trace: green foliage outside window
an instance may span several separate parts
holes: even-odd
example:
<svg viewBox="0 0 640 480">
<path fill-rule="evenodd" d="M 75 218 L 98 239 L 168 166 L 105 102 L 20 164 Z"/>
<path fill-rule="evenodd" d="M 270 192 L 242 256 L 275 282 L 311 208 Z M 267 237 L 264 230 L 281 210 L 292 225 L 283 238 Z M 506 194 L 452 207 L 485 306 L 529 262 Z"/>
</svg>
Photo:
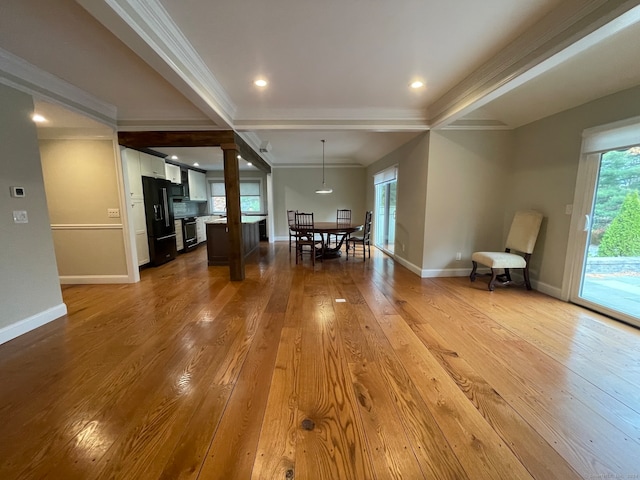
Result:
<svg viewBox="0 0 640 480">
<path fill-rule="evenodd" d="M 600 171 L 597 190 L 591 238 L 591 245 L 599 245 L 602 236 L 618 213 L 627 194 L 631 191 L 640 191 L 640 147 L 634 147 L 624 150 L 610 151 L 602 155 Z"/>
<path fill-rule="evenodd" d="M 637 190 L 627 194 L 618 213 L 604 233 L 598 249 L 598 256 L 603 257 L 619 257 L 640 256 L 640 196 Z"/>
</svg>

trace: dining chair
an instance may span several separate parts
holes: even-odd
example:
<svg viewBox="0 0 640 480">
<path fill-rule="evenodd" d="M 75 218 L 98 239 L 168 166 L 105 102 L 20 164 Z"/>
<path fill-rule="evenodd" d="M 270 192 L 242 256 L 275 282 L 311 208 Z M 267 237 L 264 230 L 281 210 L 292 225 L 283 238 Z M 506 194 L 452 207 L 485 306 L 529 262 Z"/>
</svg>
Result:
<svg viewBox="0 0 640 480">
<path fill-rule="evenodd" d="M 295 212 L 295 225 L 296 243 L 295 247 L 296 251 L 296 264 L 298 264 L 298 259 L 302 260 L 303 253 L 311 253 L 310 254 L 314 267 L 317 254 L 317 250 L 322 251 L 323 243 L 315 239 L 314 226 L 314 213 L 309 213 Z M 305 252 L 305 247 L 309 249 Z"/>
<path fill-rule="evenodd" d="M 540 212 L 529 210 L 523 210 L 515 213 L 506 242 L 505 252 L 473 252 L 472 257 L 472 270 L 470 274 L 470 280 L 475 282 L 478 263 L 491 268 L 491 278 L 488 285 L 489 291 L 493 291 L 496 283 L 505 286 L 513 283 L 511 278 L 510 269 L 522 269 L 526 290 L 531 290 L 529 274 L 529 260 L 534 249 L 543 217 Z M 511 249 L 523 254 L 511 253 Z M 504 270 L 503 274 L 497 274 L 500 269 Z"/>
<path fill-rule="evenodd" d="M 350 209 L 337 209 L 336 222 L 338 226 L 350 226 L 351 224 L 352 213 Z M 327 244 L 330 245 L 331 243 L 331 234 L 327 234 Z M 339 234 L 332 234 L 335 238 L 335 243 L 337 246 L 338 242 Z M 349 233 L 346 236 L 347 240 L 349 237 Z"/>
<path fill-rule="evenodd" d="M 295 241 L 296 237 L 296 233 L 293 229 L 295 226 L 295 214 L 298 210 L 287 210 L 287 215 L 289 231 L 289 251 L 291 251 L 292 245 L 292 240 Z"/>
<path fill-rule="evenodd" d="M 353 249 L 353 255 L 355 258 L 356 250 L 356 246 L 362 247 L 363 261 L 365 261 L 368 253 L 368 257 L 370 258 L 370 239 L 372 219 L 372 211 L 367 211 L 365 215 L 365 221 L 363 226 L 362 235 L 357 235 L 351 236 L 346 240 L 347 248 L 346 246 L 347 260 L 349 259 L 349 251 Z"/>
</svg>

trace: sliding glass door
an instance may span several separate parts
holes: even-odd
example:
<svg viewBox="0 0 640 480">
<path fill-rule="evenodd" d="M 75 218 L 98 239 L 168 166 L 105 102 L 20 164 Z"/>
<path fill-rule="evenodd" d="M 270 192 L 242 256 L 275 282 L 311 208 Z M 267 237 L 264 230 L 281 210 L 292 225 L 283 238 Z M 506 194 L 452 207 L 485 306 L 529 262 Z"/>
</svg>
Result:
<svg viewBox="0 0 640 480">
<path fill-rule="evenodd" d="M 394 253 L 395 233 L 396 195 L 397 183 L 395 179 L 382 183 L 375 184 L 375 226 L 374 245 L 389 253 Z"/>
<path fill-rule="evenodd" d="M 579 240 L 577 262 L 571 294 L 572 301 L 637 325 L 640 323 L 640 145 L 589 154 L 583 160 L 585 169 L 584 182 L 586 213 L 582 219 L 584 233 L 578 236 Z"/>
</svg>

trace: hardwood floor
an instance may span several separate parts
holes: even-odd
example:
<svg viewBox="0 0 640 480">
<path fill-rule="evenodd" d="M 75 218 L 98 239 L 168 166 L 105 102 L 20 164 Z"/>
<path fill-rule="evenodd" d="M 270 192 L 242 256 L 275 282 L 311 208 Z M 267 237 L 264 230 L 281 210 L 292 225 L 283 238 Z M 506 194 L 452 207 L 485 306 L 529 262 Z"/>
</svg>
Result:
<svg viewBox="0 0 640 480">
<path fill-rule="evenodd" d="M 231 283 L 226 267 L 208 267 L 204 247 L 159 268 L 144 270 L 139 285 L 64 286 L 68 315 L 0 347 L 0 479 L 400 479 L 510 479 L 640 478 L 640 331 L 584 309 L 523 289 L 498 289 L 491 294 L 482 280 L 470 283 L 468 278 L 420 279 L 376 250 L 367 262 L 340 259 L 296 266 L 285 242 L 264 246 L 248 260 L 246 281 Z"/>
</svg>

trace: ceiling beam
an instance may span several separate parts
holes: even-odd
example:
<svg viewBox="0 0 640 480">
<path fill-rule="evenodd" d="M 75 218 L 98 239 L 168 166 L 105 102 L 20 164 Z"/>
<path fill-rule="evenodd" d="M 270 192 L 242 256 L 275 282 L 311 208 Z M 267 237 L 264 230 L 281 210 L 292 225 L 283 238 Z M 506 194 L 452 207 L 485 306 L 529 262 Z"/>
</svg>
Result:
<svg viewBox="0 0 640 480">
<path fill-rule="evenodd" d="M 257 168 L 266 173 L 271 173 L 271 167 L 240 135 L 232 130 L 208 130 L 206 131 L 156 131 L 134 132 L 118 132 L 118 143 L 123 146 L 139 150 L 157 147 L 219 147 L 223 144 L 235 144 L 243 159 L 250 162 Z"/>
</svg>

